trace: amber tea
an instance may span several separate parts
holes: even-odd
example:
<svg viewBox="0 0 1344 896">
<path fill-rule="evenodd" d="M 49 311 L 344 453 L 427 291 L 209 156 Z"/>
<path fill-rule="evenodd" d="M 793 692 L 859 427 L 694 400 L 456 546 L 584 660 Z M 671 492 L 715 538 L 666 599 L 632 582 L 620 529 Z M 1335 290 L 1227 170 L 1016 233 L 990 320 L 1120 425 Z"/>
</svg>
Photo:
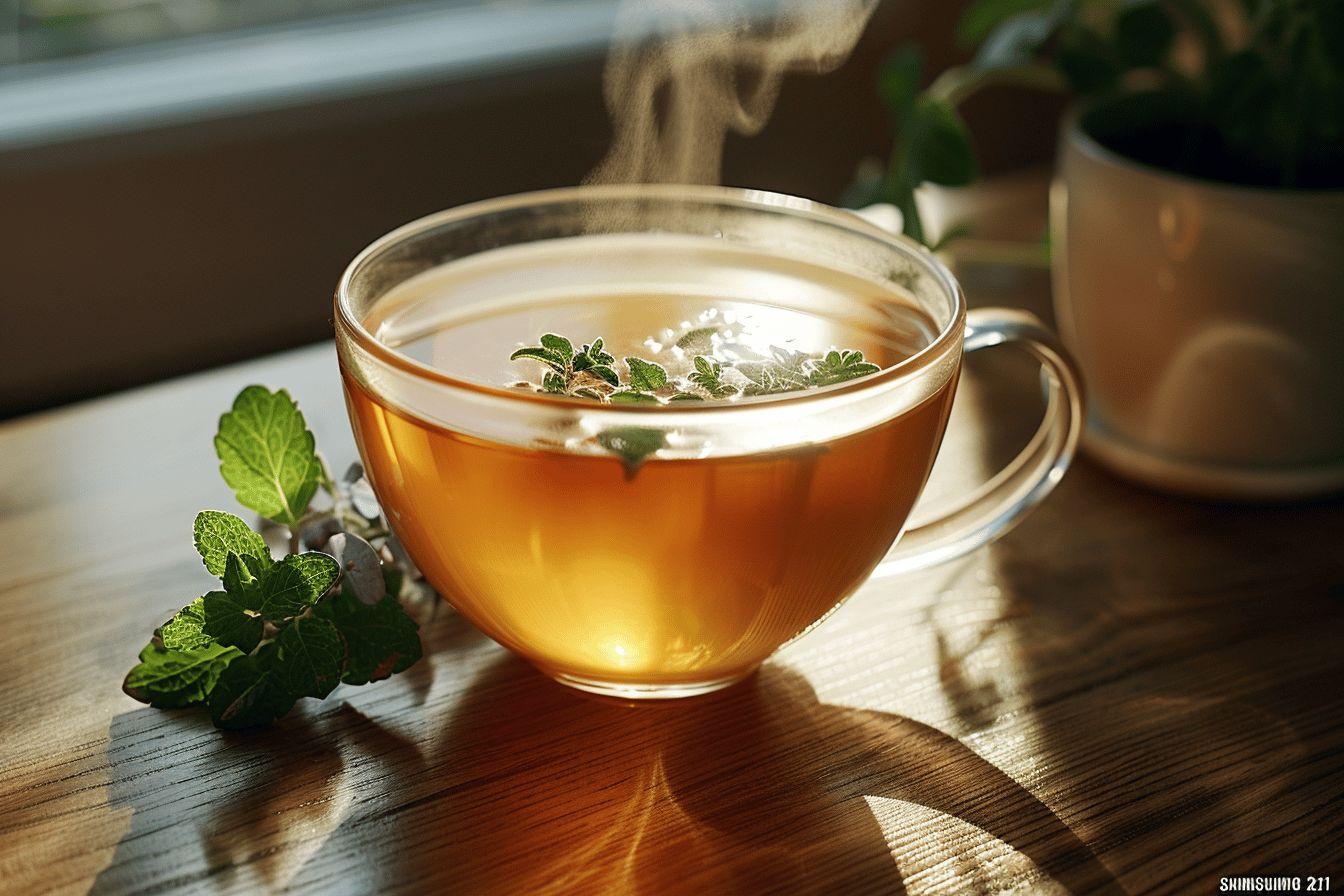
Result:
<svg viewBox="0 0 1344 896">
<path fill-rule="evenodd" d="M 950 408 L 952 379 L 919 405 L 880 425 L 816 445 L 743 455 L 645 458 L 636 466 L 598 444 L 500 445 L 422 421 L 397 409 L 396 395 L 379 396 L 350 381 L 350 404 L 361 455 L 399 534 L 423 572 L 450 602 L 493 637 L 548 670 L 573 677 L 652 684 L 733 679 L 817 619 L 860 584 L 896 537 L 925 482 Z M 824 308 L 863 301 L 872 284 L 761 255 L 745 280 L 741 258 L 699 261 L 693 285 L 683 275 L 663 285 L 644 281 L 633 293 L 604 290 L 550 296 L 458 320 L 453 313 L 461 276 L 450 266 L 425 272 L 389 293 L 365 323 L 388 346 L 445 372 L 514 384 L 526 370 L 507 359 L 517 346 L 543 332 L 601 335 L 611 355 L 649 357 L 674 374 L 690 366 L 688 346 L 723 361 L 770 356 L 772 348 L 817 355 L 838 347 L 858 349 L 880 366 L 890 366 L 922 350 L 934 336 L 933 324 L 911 305 L 880 334 L 824 316 Z M 807 293 L 810 310 L 780 307 L 767 301 L 784 290 Z M 789 401 L 791 392 L 764 400 Z"/>
</svg>

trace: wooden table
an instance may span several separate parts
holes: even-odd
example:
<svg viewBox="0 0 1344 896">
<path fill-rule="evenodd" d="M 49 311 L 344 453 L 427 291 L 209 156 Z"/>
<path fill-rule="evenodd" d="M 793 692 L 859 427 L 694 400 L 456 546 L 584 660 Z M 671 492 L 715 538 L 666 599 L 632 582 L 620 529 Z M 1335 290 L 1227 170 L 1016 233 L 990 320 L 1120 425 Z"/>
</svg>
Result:
<svg viewBox="0 0 1344 896">
<path fill-rule="evenodd" d="M 780 653 L 752 681 L 715 696 L 673 705 L 627 707 L 580 696 L 544 679 L 445 610 L 423 626 L 427 658 L 404 676 L 363 688 L 343 687 L 261 733 L 221 734 L 200 713 L 150 710 L 122 695 L 118 684 L 153 627 L 207 586 L 189 534 L 196 509 L 233 507 L 209 445 L 216 418 L 240 387 L 257 380 L 293 390 L 336 467 L 353 456 L 330 350 L 320 346 L 0 426 L 0 892 L 222 891 L 544 893 L 575 892 L 695 893 L 1216 892 L 1221 875 L 1330 873 L 1337 893 L 1344 877 L 1344 504 L 1251 508 L 1192 503 L 1135 490 L 1081 460 L 1036 515 L 993 548 L 920 576 L 871 582 L 818 631 Z M 1025 406 L 971 378 L 933 491 L 963 490 L 993 458 L 990 420 Z"/>
</svg>

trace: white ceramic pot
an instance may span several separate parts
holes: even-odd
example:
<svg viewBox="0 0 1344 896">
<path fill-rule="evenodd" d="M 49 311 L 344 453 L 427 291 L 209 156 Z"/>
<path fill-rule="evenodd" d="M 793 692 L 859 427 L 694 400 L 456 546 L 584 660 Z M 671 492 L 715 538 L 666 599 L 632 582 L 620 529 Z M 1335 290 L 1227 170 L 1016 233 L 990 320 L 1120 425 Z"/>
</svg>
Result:
<svg viewBox="0 0 1344 896">
<path fill-rule="evenodd" d="M 1133 162 L 1104 148 L 1083 132 L 1075 119 L 1065 126 L 1051 209 L 1055 305 L 1061 335 L 1083 369 L 1091 406 L 1085 448 L 1097 461 L 1143 484 L 1199 496 L 1245 500 L 1294 499 L 1344 490 L 1344 191 L 1296 191 L 1243 187 L 1197 180 Z"/>
</svg>

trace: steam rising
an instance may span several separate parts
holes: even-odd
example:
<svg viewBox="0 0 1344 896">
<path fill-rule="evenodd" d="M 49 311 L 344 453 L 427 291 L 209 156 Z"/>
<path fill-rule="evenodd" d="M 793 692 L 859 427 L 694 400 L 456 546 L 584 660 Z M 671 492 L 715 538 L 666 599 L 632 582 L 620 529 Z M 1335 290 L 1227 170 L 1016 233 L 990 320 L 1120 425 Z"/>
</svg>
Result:
<svg viewBox="0 0 1344 896">
<path fill-rule="evenodd" d="M 616 42 L 604 71 L 604 94 L 615 132 L 609 154 L 586 179 L 591 183 L 661 182 L 666 183 L 718 183 L 724 143 L 729 130 L 744 135 L 757 134 L 771 116 L 784 76 L 793 70 L 822 74 L 834 70 L 849 56 L 878 0 L 699 0 L 624 0 L 617 17 Z"/>
</svg>

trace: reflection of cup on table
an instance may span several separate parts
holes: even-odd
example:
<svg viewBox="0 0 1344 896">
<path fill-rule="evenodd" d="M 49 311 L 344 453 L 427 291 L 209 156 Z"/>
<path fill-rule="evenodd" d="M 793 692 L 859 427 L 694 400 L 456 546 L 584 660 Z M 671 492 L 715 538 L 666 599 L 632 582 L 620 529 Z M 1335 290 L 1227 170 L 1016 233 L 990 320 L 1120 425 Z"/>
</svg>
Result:
<svg viewBox="0 0 1344 896">
<path fill-rule="evenodd" d="M 619 186 L 578 188 L 499 199 L 431 216 L 382 238 L 353 261 L 337 292 L 337 338 L 351 417 L 361 455 L 391 524 L 431 583 L 480 629 L 568 685 L 628 696 L 681 696 L 717 689 L 748 674 L 777 648 L 822 618 L 883 563 L 896 572 L 941 562 L 991 540 L 1052 488 L 1074 451 L 1081 402 L 1073 371 L 1047 332 L 1020 313 L 982 310 L 969 314 L 952 276 L 926 251 L 846 213 L 790 197 L 720 188 Z M 510 350 L 544 331 L 603 338 L 613 354 L 634 353 L 670 322 L 719 321 L 746 344 L 857 348 L 883 370 L 870 376 L 800 393 L 658 406 L 602 404 L 508 388 Z M 1048 417 L 1021 456 L 985 488 L 941 519 L 901 534 L 939 449 L 964 351 L 1017 341 L 1042 361 L 1052 390 Z"/>
</svg>

